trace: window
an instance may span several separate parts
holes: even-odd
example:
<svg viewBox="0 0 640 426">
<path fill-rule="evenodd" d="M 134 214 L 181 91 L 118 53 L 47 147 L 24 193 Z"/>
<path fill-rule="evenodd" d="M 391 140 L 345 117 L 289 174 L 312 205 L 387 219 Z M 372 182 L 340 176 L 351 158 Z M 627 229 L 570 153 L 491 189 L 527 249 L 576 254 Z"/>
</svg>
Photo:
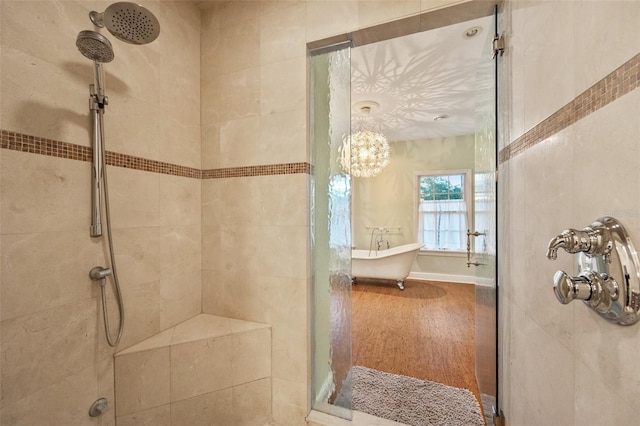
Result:
<svg viewBox="0 0 640 426">
<path fill-rule="evenodd" d="M 468 188 L 469 178 L 469 171 L 455 171 L 453 172 L 442 172 L 430 174 L 422 173 L 418 175 L 418 241 L 424 244 L 424 249 L 431 250 L 466 251 L 466 232 L 469 227 L 469 205 L 470 196 Z"/>
</svg>

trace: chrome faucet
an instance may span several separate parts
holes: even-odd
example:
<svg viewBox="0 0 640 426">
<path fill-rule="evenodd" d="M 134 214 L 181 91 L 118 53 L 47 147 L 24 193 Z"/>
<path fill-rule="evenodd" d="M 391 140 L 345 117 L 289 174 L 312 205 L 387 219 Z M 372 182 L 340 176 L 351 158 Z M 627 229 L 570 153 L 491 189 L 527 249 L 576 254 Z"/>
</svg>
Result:
<svg viewBox="0 0 640 426">
<path fill-rule="evenodd" d="M 570 229 L 565 230 L 559 235 L 549 241 L 546 257 L 551 260 L 557 260 L 557 248 L 562 248 L 569 253 L 578 253 L 582 252 L 590 256 L 601 255 L 605 257 L 605 262 L 610 263 L 610 254 L 613 247 L 613 241 L 609 230 L 600 222 L 597 221 L 582 230 Z"/>
<path fill-rule="evenodd" d="M 557 271 L 553 279 L 555 296 L 563 304 L 567 304 L 574 300 L 581 300 L 606 320 L 622 325 L 630 325 L 640 321 L 640 261 L 628 235 L 622 224 L 612 217 L 602 217 L 583 230 L 567 229 L 549 241 L 546 258 L 556 260 L 558 248 L 562 248 L 569 253 L 578 253 L 578 276 L 571 276 L 563 271 Z M 614 270 L 620 279 L 616 280 L 610 273 Z M 612 254 L 615 261 L 614 268 L 611 268 Z"/>
</svg>

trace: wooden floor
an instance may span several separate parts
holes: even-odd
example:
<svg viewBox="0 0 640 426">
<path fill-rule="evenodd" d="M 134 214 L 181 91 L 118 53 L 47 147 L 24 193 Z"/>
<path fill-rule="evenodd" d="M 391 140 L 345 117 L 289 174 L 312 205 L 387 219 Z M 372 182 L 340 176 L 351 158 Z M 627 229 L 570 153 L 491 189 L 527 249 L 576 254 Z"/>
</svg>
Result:
<svg viewBox="0 0 640 426">
<path fill-rule="evenodd" d="M 393 282 L 367 281 L 361 279 L 352 288 L 352 338 L 353 364 L 391 373 L 414 377 L 470 390 L 480 399 L 475 373 L 474 313 L 475 290 L 474 285 L 406 280 L 404 291 L 399 290 Z"/>
</svg>

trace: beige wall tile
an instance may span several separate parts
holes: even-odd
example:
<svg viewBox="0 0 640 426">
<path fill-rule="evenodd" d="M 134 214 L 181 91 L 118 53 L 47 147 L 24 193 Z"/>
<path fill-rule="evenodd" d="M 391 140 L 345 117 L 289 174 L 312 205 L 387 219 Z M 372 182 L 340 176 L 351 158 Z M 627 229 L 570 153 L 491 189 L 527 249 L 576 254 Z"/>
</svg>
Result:
<svg viewBox="0 0 640 426">
<path fill-rule="evenodd" d="M 161 406 L 142 411 L 127 415 L 117 417 L 117 426 L 172 426 L 171 417 L 171 404 L 167 404 Z"/>
<path fill-rule="evenodd" d="M 116 413 L 118 417 L 169 404 L 170 400 L 170 352 L 168 347 L 133 353 L 117 357 L 115 363 L 116 405 L 117 409 Z"/>
<path fill-rule="evenodd" d="M 271 420 L 271 378 L 266 378 L 249 383 L 233 387 L 232 390 L 232 404 L 234 415 L 234 425 L 241 426 L 261 425 L 265 424 Z"/>
<path fill-rule="evenodd" d="M 203 121 L 201 133 L 202 147 L 201 146 L 202 166 L 202 170 L 217 168 L 219 163 L 220 141 L 220 131 L 222 124 L 209 119 L 203 116 Z"/>
<path fill-rule="evenodd" d="M 172 337 L 172 344 L 174 345 L 205 339 L 227 336 L 236 333 L 246 332 L 264 328 L 268 328 L 268 325 L 254 322 L 205 314 L 201 314 L 176 326 L 175 331 Z"/>
<path fill-rule="evenodd" d="M 109 97 L 109 105 L 105 108 L 104 121 L 104 142 L 105 150 L 159 161 L 159 149 L 160 139 L 163 134 L 158 123 L 158 118 L 162 110 L 159 106 L 144 99 L 130 98 L 125 95 L 109 94 L 115 91 L 110 83 L 117 78 L 107 73 L 105 85 L 105 91 Z M 92 145 L 92 138 L 87 137 L 88 145 Z M 91 74 L 87 75 L 87 83 L 91 82 Z M 115 168 L 111 167 L 108 172 Z"/>
<path fill-rule="evenodd" d="M 273 420 L 276 424 L 284 426 L 295 426 L 300 424 L 300 419 L 305 418 L 308 413 L 307 391 L 307 387 L 306 383 L 293 382 L 281 379 L 273 378 L 272 381 L 273 403 Z"/>
<path fill-rule="evenodd" d="M 207 222 L 202 229 L 209 235 L 215 236 L 215 234 L 207 232 L 220 225 L 240 227 L 246 225 L 260 225 L 262 217 L 262 212 L 260 192 L 260 187 L 256 184 L 261 177 L 245 177 L 232 179 L 215 179 L 202 181 L 204 186 L 203 195 L 203 222 Z"/>
<path fill-rule="evenodd" d="M 126 168 L 109 166 L 107 173 L 110 210 L 113 230 L 129 228 L 138 228 L 156 226 L 160 225 L 160 205 L 159 201 L 160 185 L 160 175 Z M 103 215 L 103 229 L 106 224 L 106 215 Z"/>
<path fill-rule="evenodd" d="M 306 9 L 306 38 L 307 42 L 319 40 L 332 36 L 349 32 L 359 28 L 359 5 L 357 1 L 308 1 Z"/>
<path fill-rule="evenodd" d="M 115 387 L 114 364 L 114 357 L 100 358 L 97 364 L 97 398 L 107 398 L 109 406 L 108 411 L 100 416 L 98 422 L 100 426 L 115 425 Z"/>
<path fill-rule="evenodd" d="M 210 2 L 206 9 L 207 13 L 203 16 L 203 27 L 209 26 L 216 27 L 229 27 L 236 26 L 240 23 L 259 18 L 260 9 L 256 3 L 249 2 L 223 1 L 221 2 Z"/>
<path fill-rule="evenodd" d="M 306 7 L 304 2 L 263 2 L 260 19 L 260 65 L 265 65 L 281 61 L 297 58 L 305 57 L 306 51 L 304 42 L 306 33 L 305 22 Z"/>
<path fill-rule="evenodd" d="M 220 137 L 216 162 L 216 167 L 234 167 L 264 164 L 261 159 L 259 150 L 260 132 L 260 118 L 256 116 L 227 121 L 220 123 Z"/>
<path fill-rule="evenodd" d="M 171 425 L 206 426 L 224 426 L 234 424 L 234 414 L 232 406 L 232 388 L 228 388 L 222 390 L 172 403 L 171 406 Z"/>
<path fill-rule="evenodd" d="M 120 356 L 131 353 L 147 351 L 148 350 L 170 346 L 175 328 L 176 327 L 172 327 L 154 335 L 138 343 L 123 350 L 119 350 L 118 352 L 114 354 L 115 357 Z"/>
<path fill-rule="evenodd" d="M 306 58 L 297 58 L 263 66 L 261 69 L 260 84 L 260 110 L 262 115 L 267 115 L 282 112 L 306 109 L 306 102 L 307 88 L 306 84 L 307 62 Z"/>
<path fill-rule="evenodd" d="M 1 270 L 2 276 L 2 320 L 8 319 L 91 298 L 98 295 L 98 289 L 89 278 L 89 270 L 95 265 L 98 246 L 89 236 L 88 231 L 59 232 L 23 234 L 10 234 L 1 236 L 2 252 Z"/>
<path fill-rule="evenodd" d="M 511 51 L 514 56 L 513 60 L 522 63 L 536 64 L 536 68 L 522 67 L 523 85 L 518 87 L 524 89 L 524 93 L 512 92 L 512 99 L 526 99 L 526 114 L 523 125 L 524 131 L 528 130 L 574 98 L 575 94 L 574 72 L 576 65 L 573 47 L 573 16 L 574 2 L 537 2 L 533 8 L 534 2 L 518 1 L 513 4 L 512 26 L 519 29 L 521 45 L 515 45 Z"/>
<path fill-rule="evenodd" d="M 260 66 L 260 22 L 258 17 L 243 20 L 241 25 L 229 25 L 223 24 L 224 31 L 217 34 L 219 36 L 207 51 L 207 54 L 217 58 L 217 60 L 208 61 L 206 71 L 210 75 L 222 75 Z"/>
<path fill-rule="evenodd" d="M 299 227 L 306 227 L 309 221 L 308 207 L 308 175 L 302 174 L 295 175 L 282 175 L 266 176 L 255 178 L 254 185 L 258 186 L 260 192 L 259 197 L 261 208 L 253 212 L 264 226 L 275 225 Z"/>
<path fill-rule="evenodd" d="M 13 319 L 1 321 L 2 385 L 1 405 L 5 407 L 20 400 L 95 364 L 96 350 L 96 311 L 97 305 L 95 299 L 87 299 L 82 301 Z"/>
<path fill-rule="evenodd" d="M 273 377 L 286 380 L 302 381 L 306 375 L 308 367 L 308 334 L 310 327 L 308 323 L 307 302 L 309 296 L 306 279 L 282 278 L 266 278 L 266 285 L 267 289 L 266 294 L 270 305 L 269 322 L 272 326 Z"/>
<path fill-rule="evenodd" d="M 201 97 L 209 101 L 202 103 L 201 110 L 203 126 L 212 123 L 233 120 L 258 115 L 260 111 L 260 68 L 254 68 L 220 76 L 211 76 L 203 75 L 201 81 Z"/>
<path fill-rule="evenodd" d="M 201 230 L 199 225 L 191 225 L 190 226 L 172 227 L 162 227 L 160 230 L 160 239 L 159 258 L 161 278 L 169 277 L 186 272 L 199 271 L 201 267 Z"/>
<path fill-rule="evenodd" d="M 113 239 L 118 272 L 121 280 L 128 283 L 139 283 L 156 281 L 160 279 L 160 245 L 161 239 L 157 229 L 151 228 L 140 228 L 118 229 L 114 228 L 113 233 Z"/>
<path fill-rule="evenodd" d="M 367 27 L 419 13 L 421 9 L 421 4 L 419 0 L 411 1 L 359 1 L 359 24 L 361 28 Z"/>
<path fill-rule="evenodd" d="M 131 282 L 120 276 L 120 283 L 125 310 L 125 329 L 120 342 L 117 348 L 121 350 L 139 342 L 160 332 L 160 311 L 161 303 L 159 281 L 153 281 L 142 283 Z M 111 334 L 114 338 L 117 334 L 119 323 L 119 308 L 112 289 L 113 283 L 107 294 L 108 306 Z M 105 357 L 115 351 L 106 344 L 102 314 L 98 321 L 98 342 L 101 356 Z"/>
<path fill-rule="evenodd" d="M 290 226 L 266 226 L 261 226 L 262 234 L 258 234 L 258 229 L 252 230 L 256 232 L 254 235 L 263 235 L 264 239 L 267 243 L 258 245 L 254 253 L 255 259 L 253 263 L 257 264 L 257 269 L 267 276 L 276 277 L 282 277 L 299 278 L 303 279 L 307 277 L 308 265 L 306 256 L 308 248 L 308 230 L 306 227 Z M 277 246 L 277 251 L 273 249 Z"/>
<path fill-rule="evenodd" d="M 3 200 L 0 209 L 3 233 L 20 233 L 66 231 L 77 230 L 88 231 L 90 224 L 90 167 L 89 163 L 4 150 L 2 157 L 2 164 L 0 170 L 0 189 Z"/>
<path fill-rule="evenodd" d="M 271 378 L 272 353 L 271 348 L 271 330 L 267 328 L 232 335 L 232 349 L 233 353 L 232 364 L 232 374 L 234 386 L 265 378 Z"/>
<path fill-rule="evenodd" d="M 273 164 L 303 162 L 309 162 L 308 144 L 306 134 L 306 126 L 307 114 L 304 108 L 294 110 L 260 116 L 260 144 L 259 148 L 260 158 L 260 164 Z"/>
<path fill-rule="evenodd" d="M 70 373 L 58 381 L 47 386 L 40 387 L 34 392 L 13 404 L 3 407 L 0 422 L 4 425 L 63 425 L 96 426 L 98 423 L 96 418 L 92 418 L 87 415 L 90 406 L 97 399 L 96 392 L 96 371 L 94 365 L 84 369 Z M 70 405 L 69 401 L 74 401 Z"/>
<path fill-rule="evenodd" d="M 572 47 L 575 52 L 575 62 L 583 66 L 576 66 L 575 83 L 575 95 L 579 94 L 640 52 L 640 36 L 636 30 L 637 24 L 640 20 L 640 2 L 626 1 L 602 2 L 593 0 L 582 2 L 579 7 L 574 7 L 574 34 Z M 590 31 L 592 30 L 583 31 L 584 28 L 604 29 L 614 24 L 616 30 Z M 616 46 L 615 50 L 610 48 Z"/>
<path fill-rule="evenodd" d="M 197 179 L 173 176 L 163 175 L 159 178 L 160 186 L 160 223 L 164 226 L 176 226 L 199 225 L 201 221 L 201 181 Z"/>
<path fill-rule="evenodd" d="M 586 425 L 596 425 L 609 423 L 623 425 L 628 424 L 632 424 L 633 420 L 637 418 L 640 413 L 636 404 L 623 397 L 623 395 L 617 387 L 611 387 L 607 384 L 601 381 L 592 373 L 592 369 L 580 362 L 576 362 L 575 369 L 576 386 L 575 417 L 575 424 Z M 594 389 L 598 391 L 598 397 L 594 399 L 593 394 Z M 584 390 L 590 390 L 590 392 L 584 392 Z"/>
<path fill-rule="evenodd" d="M 160 140 L 159 155 L 160 160 L 166 162 L 199 169 L 201 168 L 201 129 L 199 123 L 195 124 L 185 124 L 176 120 L 172 114 L 163 114 L 159 128 L 163 136 Z"/>
<path fill-rule="evenodd" d="M 164 330 L 188 319 L 202 312 L 201 287 L 201 276 L 202 272 L 199 270 L 187 271 L 160 278 L 160 329 Z"/>
<path fill-rule="evenodd" d="M 171 401 L 174 402 L 205 394 L 219 390 L 231 387 L 233 383 L 232 360 L 234 356 L 232 335 L 186 343 L 171 346 Z"/>
<path fill-rule="evenodd" d="M 0 102 L 1 109 L 0 116 L 3 128 L 32 135 L 70 142 L 88 146 L 90 138 L 89 115 L 87 99 L 89 95 L 88 85 L 93 79 L 93 68 L 81 54 L 68 65 L 69 71 L 62 73 L 60 68 L 27 52 L 3 45 L 0 62 L 3 72 L 0 81 L 3 96 Z M 73 52 L 74 39 L 70 39 L 64 42 L 69 52 Z M 86 80 L 80 82 L 77 78 L 86 74 Z"/>
<path fill-rule="evenodd" d="M 259 275 L 240 271 L 236 273 L 231 273 L 225 270 L 203 270 L 203 312 L 207 313 L 235 318 L 242 318 L 246 320 L 268 323 L 271 306 L 266 294 L 268 294 L 267 280 Z"/>
<path fill-rule="evenodd" d="M 438 9 L 456 4 L 463 3 L 468 0 L 421 0 L 421 11 L 427 11 L 431 10 Z"/>
</svg>

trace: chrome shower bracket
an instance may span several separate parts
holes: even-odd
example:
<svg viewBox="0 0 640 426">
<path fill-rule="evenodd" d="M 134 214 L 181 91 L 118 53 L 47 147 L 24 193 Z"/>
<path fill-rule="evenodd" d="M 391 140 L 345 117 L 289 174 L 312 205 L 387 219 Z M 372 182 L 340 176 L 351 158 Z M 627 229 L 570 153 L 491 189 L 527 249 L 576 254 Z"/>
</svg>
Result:
<svg viewBox="0 0 640 426">
<path fill-rule="evenodd" d="M 583 230 L 568 229 L 552 239 L 548 244 L 547 259 L 556 260 L 557 250 L 561 248 L 570 253 L 578 253 L 578 276 L 572 277 L 563 271 L 558 271 L 554 276 L 554 290 L 557 298 L 563 304 L 567 304 L 573 300 L 581 300 L 605 319 L 620 325 L 632 325 L 640 320 L 640 266 L 637 253 L 627 232 L 619 221 L 611 217 L 602 217 Z"/>
</svg>

